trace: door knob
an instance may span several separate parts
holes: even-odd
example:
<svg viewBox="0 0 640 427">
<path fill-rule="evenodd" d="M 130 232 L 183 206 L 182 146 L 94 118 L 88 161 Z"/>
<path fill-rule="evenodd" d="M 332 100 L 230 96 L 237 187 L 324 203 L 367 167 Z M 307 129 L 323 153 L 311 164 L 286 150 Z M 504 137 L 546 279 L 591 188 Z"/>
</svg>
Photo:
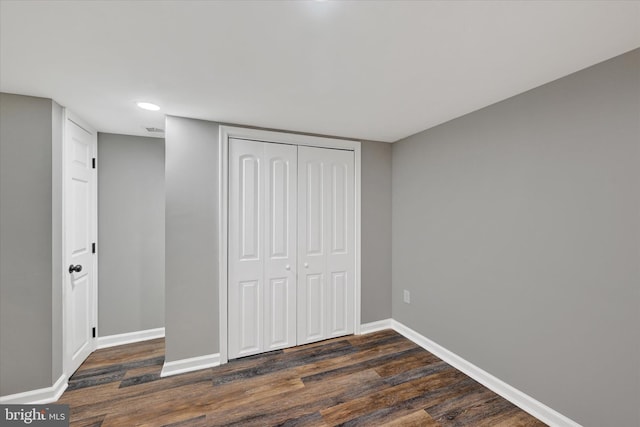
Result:
<svg viewBox="0 0 640 427">
<path fill-rule="evenodd" d="M 303 264 L 305 268 L 308 268 L 309 264 L 306 262 Z"/>
<path fill-rule="evenodd" d="M 68 270 L 70 274 L 74 273 L 74 272 L 78 273 L 82 271 L 82 266 L 80 265 L 75 265 L 71 264 Z"/>
<path fill-rule="evenodd" d="M 285 267 L 286 270 L 290 270 L 291 268 L 289 264 L 288 263 Z"/>
</svg>

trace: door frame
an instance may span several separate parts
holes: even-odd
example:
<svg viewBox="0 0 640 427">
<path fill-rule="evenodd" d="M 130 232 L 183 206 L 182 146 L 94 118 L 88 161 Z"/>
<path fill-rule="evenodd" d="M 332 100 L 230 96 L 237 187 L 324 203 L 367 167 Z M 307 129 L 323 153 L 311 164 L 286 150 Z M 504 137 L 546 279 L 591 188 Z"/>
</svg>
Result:
<svg viewBox="0 0 640 427">
<path fill-rule="evenodd" d="M 70 370 L 72 355 L 68 352 L 69 328 L 68 284 L 69 278 L 68 267 L 66 233 L 68 225 L 67 210 L 66 212 L 68 171 L 67 164 L 67 151 L 68 141 L 67 124 L 69 120 L 96 138 L 96 150 L 93 155 L 97 160 L 97 132 L 86 122 L 68 109 L 64 108 L 63 114 L 62 137 L 62 183 L 61 187 L 62 199 L 62 236 L 61 240 L 62 258 L 62 351 L 63 373 L 67 379 L 73 374 Z M 92 318 L 92 325 L 87 326 L 96 328 L 96 337 L 92 338 L 91 351 L 95 351 L 97 344 L 98 294 L 98 257 L 95 253 L 92 272 L 93 277 L 92 284 L 92 293 L 93 297 L 91 302 Z M 97 204 L 97 171 L 93 183 L 92 212 L 92 233 L 97 246 L 98 217 Z"/>
<path fill-rule="evenodd" d="M 355 240 L 354 244 L 355 252 L 355 287 L 354 334 L 360 334 L 361 306 L 361 142 L 357 140 L 332 138 L 233 126 L 221 125 L 219 130 L 218 207 L 218 251 L 219 325 L 219 344 L 220 364 L 228 363 L 228 343 L 227 339 L 228 325 L 228 206 L 229 189 L 228 168 L 229 138 L 243 139 L 271 143 L 281 143 L 300 146 L 307 146 L 345 150 L 354 152 Z"/>
</svg>

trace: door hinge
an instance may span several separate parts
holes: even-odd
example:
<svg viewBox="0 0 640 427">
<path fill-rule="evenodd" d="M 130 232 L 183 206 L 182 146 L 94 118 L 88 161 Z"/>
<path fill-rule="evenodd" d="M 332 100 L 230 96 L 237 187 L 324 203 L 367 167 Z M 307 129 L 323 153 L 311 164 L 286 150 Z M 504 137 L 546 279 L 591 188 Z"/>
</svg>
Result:
<svg viewBox="0 0 640 427">
<path fill-rule="evenodd" d="M 95 254 L 96 252 L 96 243 L 92 243 L 92 253 Z"/>
<path fill-rule="evenodd" d="M 95 169 L 96 169 L 96 158 L 94 158 L 96 157 L 92 158 L 92 168 Z"/>
<path fill-rule="evenodd" d="M 95 338 L 96 338 L 96 327 L 93 327 L 92 330 L 92 337 Z"/>
</svg>

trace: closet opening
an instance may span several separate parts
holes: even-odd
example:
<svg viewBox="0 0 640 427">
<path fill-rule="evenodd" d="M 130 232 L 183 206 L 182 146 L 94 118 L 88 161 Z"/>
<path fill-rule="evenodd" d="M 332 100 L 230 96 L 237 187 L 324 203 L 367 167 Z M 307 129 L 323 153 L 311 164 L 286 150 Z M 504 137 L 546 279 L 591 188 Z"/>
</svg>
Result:
<svg viewBox="0 0 640 427">
<path fill-rule="evenodd" d="M 277 132 L 221 126 L 220 135 L 219 305 L 220 321 L 220 360 L 222 364 L 232 359 L 351 334 L 359 334 L 360 325 L 360 142 Z"/>
</svg>

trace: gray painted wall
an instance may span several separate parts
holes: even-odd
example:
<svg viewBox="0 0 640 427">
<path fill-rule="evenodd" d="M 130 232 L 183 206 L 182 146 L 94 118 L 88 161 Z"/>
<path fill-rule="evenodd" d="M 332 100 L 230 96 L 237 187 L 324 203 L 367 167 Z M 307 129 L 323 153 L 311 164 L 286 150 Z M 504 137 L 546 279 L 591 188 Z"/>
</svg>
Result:
<svg viewBox="0 0 640 427">
<path fill-rule="evenodd" d="M 165 168 L 166 190 L 166 254 L 165 275 L 166 361 L 170 361 L 211 354 L 218 352 L 218 246 L 217 226 L 218 222 L 218 123 L 168 116 L 166 120 L 166 164 Z"/>
<path fill-rule="evenodd" d="M 391 164 L 392 144 L 385 143 L 364 141 L 361 146 L 362 181 L 361 186 L 361 209 L 362 213 L 361 224 L 361 263 L 362 275 L 361 318 L 363 323 L 391 318 L 391 282 L 392 278 L 391 261 Z"/>
<path fill-rule="evenodd" d="M 164 175 L 165 171 L 164 140 L 156 138 L 98 133 L 98 265 L 99 270 L 98 301 L 98 336 L 106 336 L 164 327 L 165 289 L 165 196 Z"/>
<path fill-rule="evenodd" d="M 0 365 L 0 395 L 6 395 L 52 386 L 52 355 L 52 304 L 52 296 L 59 295 L 59 290 L 54 290 L 52 282 L 53 265 L 52 248 L 53 243 L 52 222 L 52 137 L 54 108 L 52 100 L 1 93 L 0 98 Z M 60 114 L 56 108 L 56 117 Z"/>
<path fill-rule="evenodd" d="M 640 426 L 640 219 L 640 49 L 408 138 L 393 145 L 393 317 L 492 374 L 585 426 Z M 402 304 L 402 289 L 411 290 L 411 305 Z"/>
<path fill-rule="evenodd" d="M 218 273 L 217 269 L 218 173 L 219 124 L 211 122 L 168 116 L 166 125 L 166 360 L 171 361 L 219 352 L 218 337 Z M 363 237 L 362 270 L 362 319 L 366 322 L 390 318 L 391 264 L 390 260 L 391 230 L 391 148 L 388 143 L 364 142 L 362 148 L 362 209 L 363 213 L 362 230 Z"/>
</svg>

